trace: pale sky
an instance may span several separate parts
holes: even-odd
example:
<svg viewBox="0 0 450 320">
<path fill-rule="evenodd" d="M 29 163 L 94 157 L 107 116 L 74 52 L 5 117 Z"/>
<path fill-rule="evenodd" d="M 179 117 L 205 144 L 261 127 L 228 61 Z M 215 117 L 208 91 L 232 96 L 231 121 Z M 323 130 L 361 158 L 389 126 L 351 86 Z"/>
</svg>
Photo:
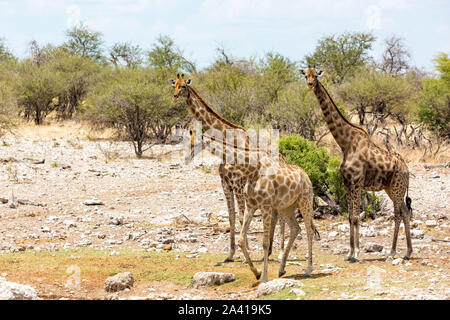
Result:
<svg viewBox="0 0 450 320">
<path fill-rule="evenodd" d="M 383 40 L 393 35 L 404 37 L 413 57 L 413 64 L 431 71 L 433 57 L 440 51 L 450 53 L 450 0 L 444 0 L 219 0 L 80 0 L 20 0 L 14 1 L 0 0 L 0 34 L 17 57 L 26 57 L 29 42 L 34 38 L 41 44 L 52 43 L 57 45 L 65 41 L 65 29 L 81 21 L 91 29 L 103 33 L 106 47 L 118 42 L 130 41 L 148 50 L 160 34 L 169 35 L 200 68 L 207 66 L 216 57 L 215 48 L 221 43 L 233 56 L 247 58 L 253 55 L 260 57 L 271 51 L 278 52 L 295 61 L 301 60 L 305 54 L 313 52 L 318 40 L 324 36 L 349 31 L 372 31 L 377 39 L 373 53 L 376 58 L 380 58 Z"/>
</svg>

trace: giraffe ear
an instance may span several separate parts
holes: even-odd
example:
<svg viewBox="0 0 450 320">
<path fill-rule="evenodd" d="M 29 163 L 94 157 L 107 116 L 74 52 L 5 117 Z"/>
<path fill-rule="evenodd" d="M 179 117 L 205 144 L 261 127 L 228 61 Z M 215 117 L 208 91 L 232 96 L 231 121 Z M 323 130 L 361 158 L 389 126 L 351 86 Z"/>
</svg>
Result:
<svg viewBox="0 0 450 320">
<path fill-rule="evenodd" d="M 190 86 L 192 84 L 192 80 L 191 79 L 187 79 L 189 80 L 186 82 L 186 85 Z"/>
<path fill-rule="evenodd" d="M 317 74 L 318 77 L 322 77 L 324 72 L 322 71 L 324 70 L 319 70 Z"/>
<path fill-rule="evenodd" d="M 175 86 L 175 80 L 171 79 L 170 78 L 169 82 L 174 88 Z"/>
<path fill-rule="evenodd" d="M 306 73 L 304 69 L 299 69 L 300 74 L 305 75 L 306 75 Z"/>
</svg>

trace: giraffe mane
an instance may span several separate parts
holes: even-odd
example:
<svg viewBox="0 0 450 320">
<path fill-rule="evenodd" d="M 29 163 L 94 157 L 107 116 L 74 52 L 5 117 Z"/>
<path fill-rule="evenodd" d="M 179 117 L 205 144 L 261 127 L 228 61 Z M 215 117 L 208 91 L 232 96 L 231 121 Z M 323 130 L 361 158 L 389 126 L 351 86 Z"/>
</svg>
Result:
<svg viewBox="0 0 450 320">
<path fill-rule="evenodd" d="M 191 86 L 187 86 L 187 87 L 189 90 L 196 98 L 198 100 L 202 103 L 206 110 L 215 116 L 217 119 L 231 127 L 235 129 L 240 129 L 244 131 L 246 131 L 246 129 L 240 126 L 233 123 L 226 119 L 221 116 L 208 105 L 197 93 Z"/>
<path fill-rule="evenodd" d="M 324 91 L 327 96 L 330 100 L 332 104 L 335 108 L 340 116 L 346 123 L 355 128 L 363 132 L 368 137 L 369 137 L 367 131 L 360 127 L 352 123 L 344 117 L 340 110 L 339 109 L 336 105 L 334 101 L 329 94 L 325 87 L 319 82 L 319 84 Z"/>
</svg>

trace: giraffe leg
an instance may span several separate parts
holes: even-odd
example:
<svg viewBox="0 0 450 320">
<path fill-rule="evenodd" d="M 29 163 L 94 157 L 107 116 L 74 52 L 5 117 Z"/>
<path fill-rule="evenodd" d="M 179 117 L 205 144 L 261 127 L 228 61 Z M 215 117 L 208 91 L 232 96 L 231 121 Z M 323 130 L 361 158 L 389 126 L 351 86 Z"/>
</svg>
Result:
<svg viewBox="0 0 450 320">
<path fill-rule="evenodd" d="M 268 281 L 268 254 L 270 243 L 270 226 L 272 213 L 272 209 L 270 208 L 265 208 L 261 210 L 263 215 L 264 234 L 263 239 L 264 259 L 264 263 L 263 276 L 261 282 L 263 283 Z"/>
<path fill-rule="evenodd" d="M 273 242 L 275 229 L 277 221 L 277 218 L 280 216 L 277 210 L 273 210 L 272 213 L 271 223 L 270 228 L 270 243 L 268 255 L 270 256 L 272 254 L 273 246 Z"/>
<path fill-rule="evenodd" d="M 350 235 L 350 246 L 349 253 L 345 260 L 349 262 L 352 258 L 354 254 L 354 237 L 353 216 L 353 201 L 351 193 L 351 186 L 347 183 L 344 181 L 346 189 L 347 199 L 348 209 L 349 221 L 350 229 L 349 227 Z"/>
<path fill-rule="evenodd" d="M 247 241 L 247 234 L 251 220 L 255 211 L 256 211 L 256 208 L 248 208 L 247 212 L 245 213 L 244 218 L 243 224 L 239 238 L 238 243 L 250 268 L 251 270 L 254 274 L 257 280 L 258 279 L 260 278 L 261 274 L 255 267 L 252 261 L 248 252 L 248 249 L 246 245 Z"/>
<path fill-rule="evenodd" d="M 407 252 L 405 256 L 404 255 L 404 259 L 410 259 L 413 249 L 412 250 L 412 245 L 410 231 L 410 216 L 411 214 L 406 205 L 402 200 L 402 213 L 403 221 L 405 229 L 405 233 L 407 245 Z"/>
<path fill-rule="evenodd" d="M 313 222 L 313 194 L 311 191 L 311 195 L 307 197 L 301 199 L 299 203 L 299 208 L 302 214 L 304 222 L 307 235 L 308 247 L 307 257 L 308 261 L 308 265 L 307 270 L 305 276 L 308 277 L 310 276 L 313 269 L 312 257 L 313 255 L 312 250 L 312 246 L 315 232 L 315 228 Z"/>
<path fill-rule="evenodd" d="M 390 254 L 388 258 L 389 259 L 393 259 L 396 253 L 397 242 L 399 230 L 401 219 L 401 215 L 400 208 L 398 204 L 394 203 L 394 222 L 395 220 L 394 229 L 393 240 Z"/>
<path fill-rule="evenodd" d="M 281 250 L 284 250 L 285 234 L 285 227 L 286 223 L 284 218 L 281 214 L 279 218 L 280 230 L 280 244 Z"/>
<path fill-rule="evenodd" d="M 223 189 L 227 204 L 229 216 L 230 230 L 230 251 L 228 257 L 223 262 L 232 262 L 235 260 L 233 259 L 235 252 L 235 213 L 234 196 L 232 187 L 228 181 L 225 178 L 222 170 L 219 170 L 221 177 Z"/>
<path fill-rule="evenodd" d="M 351 260 L 349 261 L 354 262 L 358 261 L 360 249 L 359 242 L 359 225 L 360 209 L 361 193 L 361 189 L 359 186 L 355 186 L 355 187 L 352 193 L 353 213 L 353 218 L 352 216 L 353 221 L 354 235 L 354 254 Z"/>
<path fill-rule="evenodd" d="M 296 238 L 300 231 L 300 228 L 295 218 L 295 211 L 297 204 L 295 204 L 295 206 L 289 208 L 282 212 L 289 227 L 290 231 L 289 239 L 282 256 L 280 264 L 278 276 L 280 277 L 284 275 L 286 273 L 285 268 L 287 258 L 289 254 L 291 248 Z"/>
</svg>

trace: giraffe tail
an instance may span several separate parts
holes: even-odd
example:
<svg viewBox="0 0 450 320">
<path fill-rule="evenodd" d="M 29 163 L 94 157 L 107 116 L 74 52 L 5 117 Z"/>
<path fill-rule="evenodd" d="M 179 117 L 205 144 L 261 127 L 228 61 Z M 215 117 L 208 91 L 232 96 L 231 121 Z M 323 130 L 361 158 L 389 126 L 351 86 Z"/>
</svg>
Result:
<svg viewBox="0 0 450 320">
<path fill-rule="evenodd" d="M 411 202 L 412 204 L 412 201 L 408 194 L 409 188 L 409 178 L 408 181 L 408 186 L 407 188 L 405 202 L 408 210 L 410 214 L 410 220 L 412 220 L 413 216 Z"/>
<path fill-rule="evenodd" d="M 319 241 L 321 238 L 320 234 L 318 230 L 313 223 L 314 234 L 315 236 L 315 240 Z"/>
</svg>

